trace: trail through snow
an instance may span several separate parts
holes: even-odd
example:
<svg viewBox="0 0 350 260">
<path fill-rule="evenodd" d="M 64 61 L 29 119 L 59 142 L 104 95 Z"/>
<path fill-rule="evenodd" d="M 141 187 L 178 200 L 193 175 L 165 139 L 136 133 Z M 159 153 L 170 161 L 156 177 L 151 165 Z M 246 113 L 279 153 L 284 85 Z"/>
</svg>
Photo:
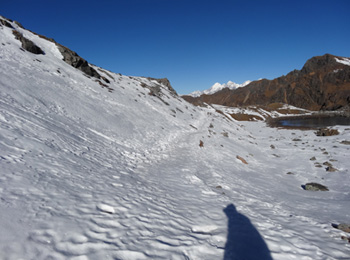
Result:
<svg viewBox="0 0 350 260">
<path fill-rule="evenodd" d="M 0 27 L 0 229 L 0 259 L 7 259 L 209 259 L 304 259 L 350 259 L 350 246 L 339 238 L 346 234 L 333 228 L 330 224 L 349 222 L 349 146 L 344 141 L 350 140 L 350 128 L 337 126 L 339 136 L 318 137 L 311 131 L 289 130 L 269 128 L 262 122 L 238 122 L 228 118 L 211 108 L 197 108 L 174 95 L 163 85 L 145 78 L 125 76 L 94 67 L 110 80 L 109 91 L 97 82 L 62 61 L 55 45 L 11 23 L 14 28 L 20 31 L 45 51 L 45 55 L 36 55 L 20 50 L 20 44 L 5 25 Z M 302 189 L 301 185 L 312 181 L 328 185 L 330 192 L 310 192 Z M 333 164 L 337 172 L 327 172 L 325 162 Z M 159 97 L 149 92 L 151 87 L 160 87 Z M 244 158 L 248 164 L 244 164 L 237 156 Z"/>
</svg>

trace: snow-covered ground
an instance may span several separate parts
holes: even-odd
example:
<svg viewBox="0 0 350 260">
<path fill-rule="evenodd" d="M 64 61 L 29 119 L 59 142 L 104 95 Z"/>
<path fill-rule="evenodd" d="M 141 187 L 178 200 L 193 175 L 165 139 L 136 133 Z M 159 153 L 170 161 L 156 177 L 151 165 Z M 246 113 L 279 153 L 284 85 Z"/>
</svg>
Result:
<svg viewBox="0 0 350 260">
<path fill-rule="evenodd" d="M 64 62 L 56 45 L 11 24 L 45 51 L 45 55 L 36 55 L 20 50 L 20 42 L 15 39 L 10 28 L 4 26 L 0 28 L 0 259 L 209 259 L 350 259 L 350 245 L 339 238 L 346 233 L 333 228 L 330 223 L 350 223 L 349 156 L 350 146 L 341 142 L 350 139 L 350 128 L 338 126 L 339 136 L 317 137 L 313 131 L 287 130 L 267 127 L 264 122 L 237 122 L 209 108 L 198 108 L 173 95 L 163 85 L 161 98 L 149 94 L 149 89 L 142 86 L 156 86 L 157 82 L 143 78 L 124 76 L 99 69 L 99 73 L 109 79 L 111 91 Z M 308 182 L 318 182 L 330 188 L 327 192 L 304 191 L 300 186 Z M 338 171 L 327 173 L 325 162 L 331 163 Z"/>
</svg>

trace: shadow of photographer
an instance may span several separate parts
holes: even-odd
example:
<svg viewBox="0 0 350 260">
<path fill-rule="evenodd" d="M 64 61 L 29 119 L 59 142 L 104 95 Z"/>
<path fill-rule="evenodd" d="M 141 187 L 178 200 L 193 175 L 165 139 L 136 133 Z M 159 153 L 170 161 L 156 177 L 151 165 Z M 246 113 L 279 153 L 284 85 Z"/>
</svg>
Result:
<svg viewBox="0 0 350 260">
<path fill-rule="evenodd" d="M 255 259 L 264 260 L 272 260 L 269 250 L 265 242 L 257 230 L 252 224 L 250 220 L 245 216 L 238 212 L 233 204 L 230 204 L 223 210 L 228 218 L 228 234 L 226 243 L 225 247 L 224 260 L 251 260 Z"/>
</svg>

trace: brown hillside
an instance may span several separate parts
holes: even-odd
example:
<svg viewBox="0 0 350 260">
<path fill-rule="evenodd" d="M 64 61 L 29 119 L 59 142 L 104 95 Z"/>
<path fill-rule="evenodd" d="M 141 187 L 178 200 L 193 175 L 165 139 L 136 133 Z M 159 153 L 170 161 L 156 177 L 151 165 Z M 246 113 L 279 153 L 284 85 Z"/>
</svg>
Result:
<svg viewBox="0 0 350 260">
<path fill-rule="evenodd" d="M 326 55 L 314 57 L 307 61 L 301 70 L 295 70 L 284 76 L 271 80 L 264 79 L 252 82 L 245 87 L 234 90 L 224 89 L 212 95 L 203 95 L 197 98 L 186 96 L 182 96 L 186 100 L 197 105 L 203 102 L 228 106 L 268 105 L 274 103 L 284 103 L 298 107 L 313 110 L 335 110 L 343 107 L 350 106 L 350 66 L 337 62 L 336 59 L 343 60 L 344 58 L 326 54 Z"/>
</svg>

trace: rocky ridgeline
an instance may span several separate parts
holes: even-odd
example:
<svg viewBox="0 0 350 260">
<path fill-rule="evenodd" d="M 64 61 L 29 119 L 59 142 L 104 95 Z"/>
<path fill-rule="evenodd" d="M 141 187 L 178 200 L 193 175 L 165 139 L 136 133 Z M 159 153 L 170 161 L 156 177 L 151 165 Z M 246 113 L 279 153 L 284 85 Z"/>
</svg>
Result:
<svg viewBox="0 0 350 260">
<path fill-rule="evenodd" d="M 86 75 L 90 77 L 96 78 L 96 80 L 102 87 L 106 87 L 111 93 L 114 90 L 104 83 L 109 83 L 111 82 L 99 73 L 84 59 L 75 52 L 64 46 L 56 42 L 54 39 L 32 32 L 34 34 L 41 38 L 51 42 L 55 44 L 62 55 L 65 62 L 75 68 L 81 71 Z M 15 38 L 21 42 L 21 46 L 23 51 L 27 51 L 39 55 L 45 55 L 44 51 L 39 47 L 32 41 L 23 36 L 23 35 L 13 24 L 17 25 L 20 29 L 26 30 L 21 24 L 13 20 L 2 17 L 0 17 L 0 27 L 5 26 L 11 28 Z M 169 90 L 172 95 L 178 97 L 178 95 L 171 85 L 168 79 L 166 78 L 157 79 L 148 77 L 149 80 L 157 82 L 157 85 L 153 86 L 149 86 L 143 83 L 143 86 L 149 89 L 151 94 L 159 97 L 161 92 L 161 86 L 165 87 Z M 103 73 L 108 74 L 104 70 Z"/>
<path fill-rule="evenodd" d="M 52 42 L 56 44 L 63 57 L 63 60 L 70 65 L 80 70 L 89 76 L 94 77 L 100 79 L 101 75 L 93 68 L 89 64 L 86 60 L 80 57 L 77 53 L 58 43 L 54 40 L 50 38 L 45 37 L 45 36 L 34 33 L 41 38 L 45 39 Z M 11 28 L 15 38 L 21 42 L 23 50 L 29 51 L 34 54 L 40 54 L 44 55 L 45 54 L 43 50 L 30 40 L 23 36 L 23 34 L 10 23 L 14 23 L 20 27 L 20 28 L 25 29 L 21 24 L 13 20 L 0 18 L 0 25 L 5 26 Z"/>
<path fill-rule="evenodd" d="M 210 104 L 216 104 L 234 107 L 241 106 L 261 105 L 266 106 L 276 103 L 282 103 L 291 105 L 297 107 L 315 111 L 322 110 L 334 110 L 348 108 L 350 107 L 350 59 L 327 54 L 311 58 L 305 64 L 301 70 L 295 70 L 284 76 L 271 80 L 264 79 L 252 82 L 244 87 L 233 90 L 226 88 L 211 95 L 201 95 L 200 97 L 182 96 L 188 101 L 196 105 L 204 102 Z"/>
</svg>

